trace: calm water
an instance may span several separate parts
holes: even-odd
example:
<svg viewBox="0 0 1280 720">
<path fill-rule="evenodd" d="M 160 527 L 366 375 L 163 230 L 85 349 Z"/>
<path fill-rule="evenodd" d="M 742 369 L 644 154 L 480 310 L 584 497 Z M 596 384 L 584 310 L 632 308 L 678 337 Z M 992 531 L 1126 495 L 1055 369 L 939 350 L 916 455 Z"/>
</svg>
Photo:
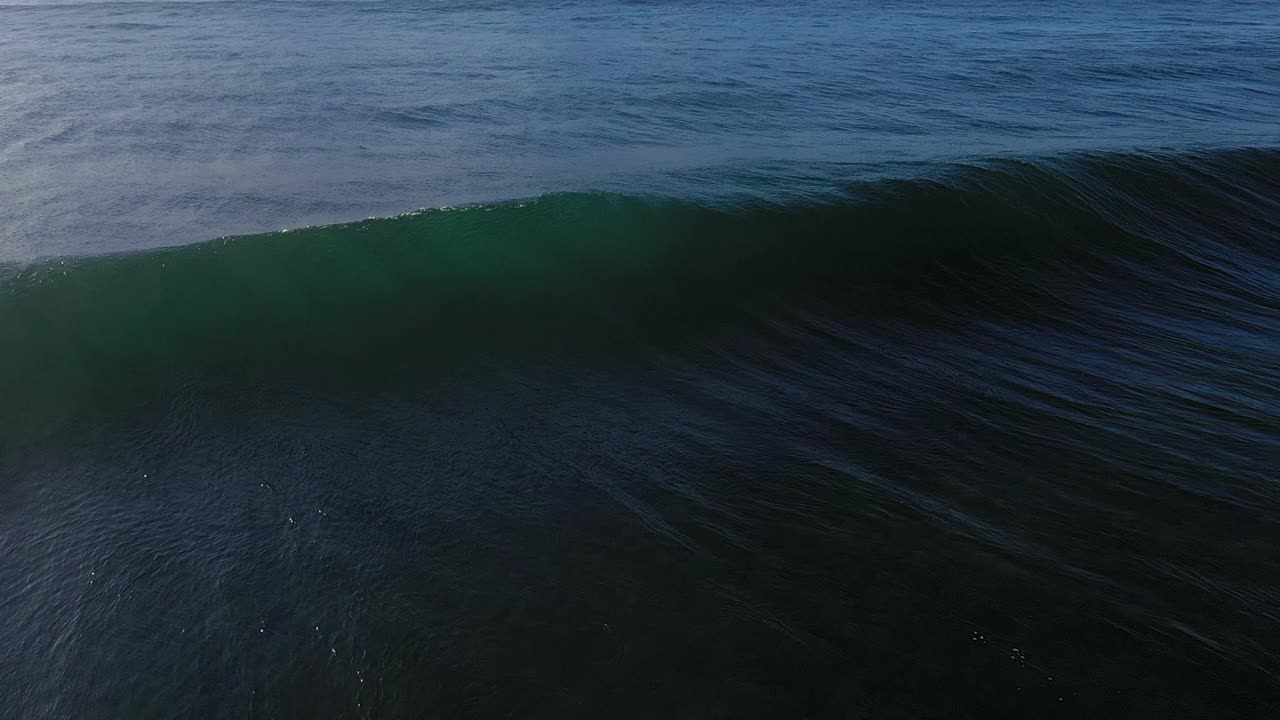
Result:
<svg viewBox="0 0 1280 720">
<path fill-rule="evenodd" d="M 834 717 L 899 718 L 1276 717 L 1280 708 L 1280 7 L 1270 2 L 407 2 L 170 2 L 0 4 L 0 716 L 17 718 Z"/>
<path fill-rule="evenodd" d="M 1037 157 L 1058 152 L 1274 144 L 1279 132 L 1280 22 L 1273 2 L 1090 2 L 609 2 L 157 2 L 6 5 L 0 7 L 0 240 L 0 260 L 104 252 L 187 243 L 232 233 L 269 231 L 465 202 L 505 200 L 564 190 L 609 190 L 716 199 L 746 195 L 773 199 L 829 190 L 864 176 L 915 174 L 889 163 L 939 162 L 1004 155 Z"/>
</svg>

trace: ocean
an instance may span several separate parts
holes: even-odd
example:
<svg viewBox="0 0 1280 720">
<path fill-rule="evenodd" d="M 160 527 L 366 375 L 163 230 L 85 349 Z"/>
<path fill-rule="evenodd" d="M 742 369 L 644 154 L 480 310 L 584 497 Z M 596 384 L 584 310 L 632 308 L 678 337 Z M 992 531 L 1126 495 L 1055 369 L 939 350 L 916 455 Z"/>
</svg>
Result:
<svg viewBox="0 0 1280 720">
<path fill-rule="evenodd" d="M 291 718 L 1270 718 L 1280 715 L 1280 8 L 1269 1 L 797 0 L 251 0 L 0 3 L 0 718 L 28 719 Z"/>
</svg>

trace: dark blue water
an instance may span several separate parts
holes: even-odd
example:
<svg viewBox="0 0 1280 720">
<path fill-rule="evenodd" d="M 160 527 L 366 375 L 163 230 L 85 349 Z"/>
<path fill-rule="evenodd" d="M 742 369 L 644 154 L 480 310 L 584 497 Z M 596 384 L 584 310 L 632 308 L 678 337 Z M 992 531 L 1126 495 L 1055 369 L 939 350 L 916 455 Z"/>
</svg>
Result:
<svg viewBox="0 0 1280 720">
<path fill-rule="evenodd" d="M 881 718 L 1274 718 L 1280 709 L 1280 6 L 1267 2 L 434 2 L 173 2 L 0 4 L 0 718 L 852 717 Z"/>
</svg>

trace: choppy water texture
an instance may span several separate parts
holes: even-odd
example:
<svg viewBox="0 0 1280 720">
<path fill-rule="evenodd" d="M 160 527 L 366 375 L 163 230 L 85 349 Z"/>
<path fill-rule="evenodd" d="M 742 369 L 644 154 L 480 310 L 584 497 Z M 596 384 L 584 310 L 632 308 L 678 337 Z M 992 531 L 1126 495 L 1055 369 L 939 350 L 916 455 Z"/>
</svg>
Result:
<svg viewBox="0 0 1280 720">
<path fill-rule="evenodd" d="M 0 5 L 0 716 L 19 718 L 832 717 L 903 718 L 1276 717 L 1280 707 L 1280 11 L 1272 3 L 245 2 Z"/>
</svg>

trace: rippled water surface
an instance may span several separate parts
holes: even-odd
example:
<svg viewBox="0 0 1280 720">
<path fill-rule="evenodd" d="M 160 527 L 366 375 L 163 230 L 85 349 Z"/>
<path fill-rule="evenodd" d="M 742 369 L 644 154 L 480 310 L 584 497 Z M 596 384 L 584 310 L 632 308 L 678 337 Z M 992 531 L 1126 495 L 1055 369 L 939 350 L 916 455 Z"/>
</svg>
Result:
<svg viewBox="0 0 1280 720">
<path fill-rule="evenodd" d="M 1274 2 L 477 2 L 181 2 L 0 4 L 0 716 L 17 718 L 838 717 L 895 718 L 1270 718 L 1280 715 L 1280 22 Z"/>
<path fill-rule="evenodd" d="M 10 5 L 0 11 L 0 258 L 112 252 L 467 202 L 505 200 L 549 191 L 606 190 L 704 198 L 805 196 L 869 176 L 915 174 L 893 164 L 1063 152 L 1270 144 L 1277 140 L 1280 22 L 1272 2 L 799 2 L 618 2 L 609 0 L 496 2 L 155 2 Z"/>
</svg>

